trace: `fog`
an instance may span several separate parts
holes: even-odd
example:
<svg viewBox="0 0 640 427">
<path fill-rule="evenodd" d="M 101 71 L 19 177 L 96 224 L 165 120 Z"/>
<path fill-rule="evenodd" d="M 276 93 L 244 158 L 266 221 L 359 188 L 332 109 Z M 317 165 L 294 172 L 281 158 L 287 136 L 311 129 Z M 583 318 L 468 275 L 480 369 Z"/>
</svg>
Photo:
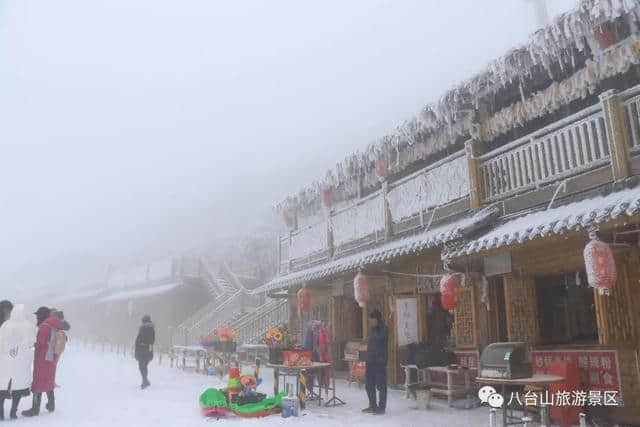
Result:
<svg viewBox="0 0 640 427">
<path fill-rule="evenodd" d="M 0 277 L 4 291 L 38 286 L 64 274 L 69 282 L 86 280 L 77 273 L 85 268 L 95 275 L 106 262 L 127 262 L 215 246 L 219 238 L 242 234 L 266 216 L 270 206 L 317 178 L 342 157 L 379 137 L 444 93 L 449 87 L 481 70 L 491 59 L 524 42 L 536 26 L 532 5 L 523 0 L 457 0 L 243 1 L 85 0 L 0 0 Z M 577 0 L 550 0 L 549 9 L 552 16 L 575 5 Z"/>
</svg>

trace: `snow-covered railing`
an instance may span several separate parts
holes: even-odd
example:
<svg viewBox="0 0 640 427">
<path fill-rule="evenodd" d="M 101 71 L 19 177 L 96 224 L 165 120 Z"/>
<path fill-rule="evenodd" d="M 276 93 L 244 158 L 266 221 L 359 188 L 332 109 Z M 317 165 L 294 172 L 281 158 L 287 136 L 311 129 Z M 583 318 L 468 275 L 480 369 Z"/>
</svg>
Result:
<svg viewBox="0 0 640 427">
<path fill-rule="evenodd" d="M 610 153 L 602 110 L 598 104 L 544 128 L 532 134 L 515 141 L 480 157 L 481 164 L 480 169 L 482 179 L 484 183 L 484 193 L 486 201 L 504 197 L 576 174 L 601 165 L 608 161 Z"/>
<path fill-rule="evenodd" d="M 469 195 L 468 172 L 467 160 L 463 150 L 437 162 L 422 170 L 391 184 L 387 197 L 392 218 L 394 224 L 399 224 L 422 214 L 427 210 Z M 424 225 L 421 220 L 420 224 Z"/>
<path fill-rule="evenodd" d="M 178 333 L 184 333 L 186 344 L 192 344 L 192 340 L 196 339 L 201 335 L 208 333 L 212 329 L 216 327 L 220 319 L 226 319 L 232 315 L 237 310 L 240 305 L 240 298 L 243 292 L 240 289 L 233 294 L 219 301 L 214 302 L 214 304 L 207 305 L 204 312 L 199 311 L 196 315 L 191 317 L 196 321 L 178 328 Z"/>
<path fill-rule="evenodd" d="M 622 96 L 626 119 L 629 131 L 629 137 L 630 148 L 634 150 L 640 149 L 640 86 L 637 86 L 624 92 Z"/>
<path fill-rule="evenodd" d="M 381 191 L 377 191 L 359 201 L 354 205 L 337 212 L 331 218 L 334 242 L 337 248 L 348 243 L 371 235 L 373 242 L 384 239 L 385 218 L 383 197 Z"/>
<path fill-rule="evenodd" d="M 236 325 L 233 325 L 240 343 L 247 344 L 257 343 L 265 334 L 269 328 L 283 325 L 288 323 L 289 319 L 289 305 L 286 299 L 280 300 L 270 300 Z"/>
<path fill-rule="evenodd" d="M 327 228 L 326 221 L 319 221 L 298 230 L 291 234 L 290 257 L 293 260 L 303 258 L 316 253 L 324 251 L 327 249 Z"/>
<path fill-rule="evenodd" d="M 278 238 L 278 247 L 279 269 L 279 273 L 284 274 L 288 273 L 289 269 L 290 240 L 288 236 L 282 236 Z"/>
</svg>

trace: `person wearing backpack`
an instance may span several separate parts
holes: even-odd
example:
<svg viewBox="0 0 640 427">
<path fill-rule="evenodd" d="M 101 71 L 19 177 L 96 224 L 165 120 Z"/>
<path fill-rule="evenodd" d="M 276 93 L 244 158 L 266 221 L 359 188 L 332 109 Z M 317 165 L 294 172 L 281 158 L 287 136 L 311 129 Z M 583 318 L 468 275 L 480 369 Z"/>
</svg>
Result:
<svg viewBox="0 0 640 427">
<path fill-rule="evenodd" d="M 57 363 L 58 357 L 54 354 L 58 335 L 58 331 L 62 330 L 66 331 L 70 329 L 69 323 L 51 314 L 51 309 L 44 307 L 40 307 L 36 313 L 38 328 L 35 347 L 33 375 L 33 380 L 31 388 L 33 395 L 32 404 L 32 408 L 21 413 L 26 417 L 31 417 L 39 415 L 42 397 L 42 392 L 47 394 L 47 399 L 46 409 L 50 412 L 54 412 L 55 408 L 55 397 L 54 393 Z"/>
</svg>

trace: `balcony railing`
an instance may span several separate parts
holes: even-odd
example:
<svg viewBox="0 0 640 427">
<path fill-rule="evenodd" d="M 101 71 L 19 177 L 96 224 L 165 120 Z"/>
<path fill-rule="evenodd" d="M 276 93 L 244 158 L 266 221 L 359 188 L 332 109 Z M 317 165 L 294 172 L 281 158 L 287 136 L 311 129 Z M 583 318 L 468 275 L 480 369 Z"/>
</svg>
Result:
<svg viewBox="0 0 640 427">
<path fill-rule="evenodd" d="M 386 231 L 398 235 L 424 228 L 442 207 L 450 207 L 452 213 L 466 208 L 462 202 L 469 194 L 470 186 L 468 165 L 476 163 L 479 174 L 473 174 L 474 184 L 483 195 L 481 204 L 491 203 L 600 168 L 611 163 L 611 153 L 614 141 L 609 141 L 610 135 L 620 135 L 620 126 L 626 125 L 629 136 L 628 146 L 634 156 L 640 154 L 640 85 L 616 94 L 623 105 L 625 124 L 621 124 L 614 108 L 605 103 L 606 95 L 601 102 L 485 154 L 471 158 L 471 152 L 461 151 L 397 181 L 389 183 L 386 196 L 391 217 L 391 230 L 386 230 L 384 190 L 380 190 L 349 206 L 339 208 L 329 219 L 333 236 L 334 256 L 341 256 L 384 240 Z M 327 222 L 323 219 L 316 222 L 308 221 L 300 230 L 280 239 L 280 274 L 328 260 Z M 612 113 L 605 120 L 603 108 Z M 611 130 L 606 126 L 618 126 Z"/>
<path fill-rule="evenodd" d="M 435 207 L 441 206 L 455 200 L 463 198 L 469 194 L 468 165 L 464 149 L 420 171 L 391 184 L 387 197 L 395 232 L 403 232 L 424 226 L 428 219 L 424 214 Z"/>
<path fill-rule="evenodd" d="M 640 87 L 636 87 L 628 91 L 625 91 L 622 95 L 623 103 L 625 111 L 625 117 L 627 122 L 630 139 L 629 137 L 630 148 L 634 151 L 640 149 Z"/>
<path fill-rule="evenodd" d="M 501 198 L 571 176 L 607 163 L 610 155 L 609 147 L 603 114 L 600 105 L 596 105 L 480 157 L 480 170 L 484 188 L 485 200 L 489 201 Z"/>
</svg>

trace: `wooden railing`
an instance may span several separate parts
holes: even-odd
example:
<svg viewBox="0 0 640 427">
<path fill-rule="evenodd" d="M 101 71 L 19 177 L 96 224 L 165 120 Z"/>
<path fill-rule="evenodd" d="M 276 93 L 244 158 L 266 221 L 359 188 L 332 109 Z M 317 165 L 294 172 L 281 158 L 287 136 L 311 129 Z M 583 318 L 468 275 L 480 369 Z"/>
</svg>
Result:
<svg viewBox="0 0 640 427">
<path fill-rule="evenodd" d="M 609 162 L 610 152 L 601 105 L 596 105 L 480 157 L 480 171 L 484 187 L 485 200 L 489 201 L 501 198 L 537 187 L 541 185 L 571 176 Z"/>
<path fill-rule="evenodd" d="M 640 149 L 640 87 L 636 87 L 622 94 L 623 104 L 625 112 L 625 118 L 627 122 L 629 134 L 629 145 L 632 150 L 636 150 Z"/>
</svg>

